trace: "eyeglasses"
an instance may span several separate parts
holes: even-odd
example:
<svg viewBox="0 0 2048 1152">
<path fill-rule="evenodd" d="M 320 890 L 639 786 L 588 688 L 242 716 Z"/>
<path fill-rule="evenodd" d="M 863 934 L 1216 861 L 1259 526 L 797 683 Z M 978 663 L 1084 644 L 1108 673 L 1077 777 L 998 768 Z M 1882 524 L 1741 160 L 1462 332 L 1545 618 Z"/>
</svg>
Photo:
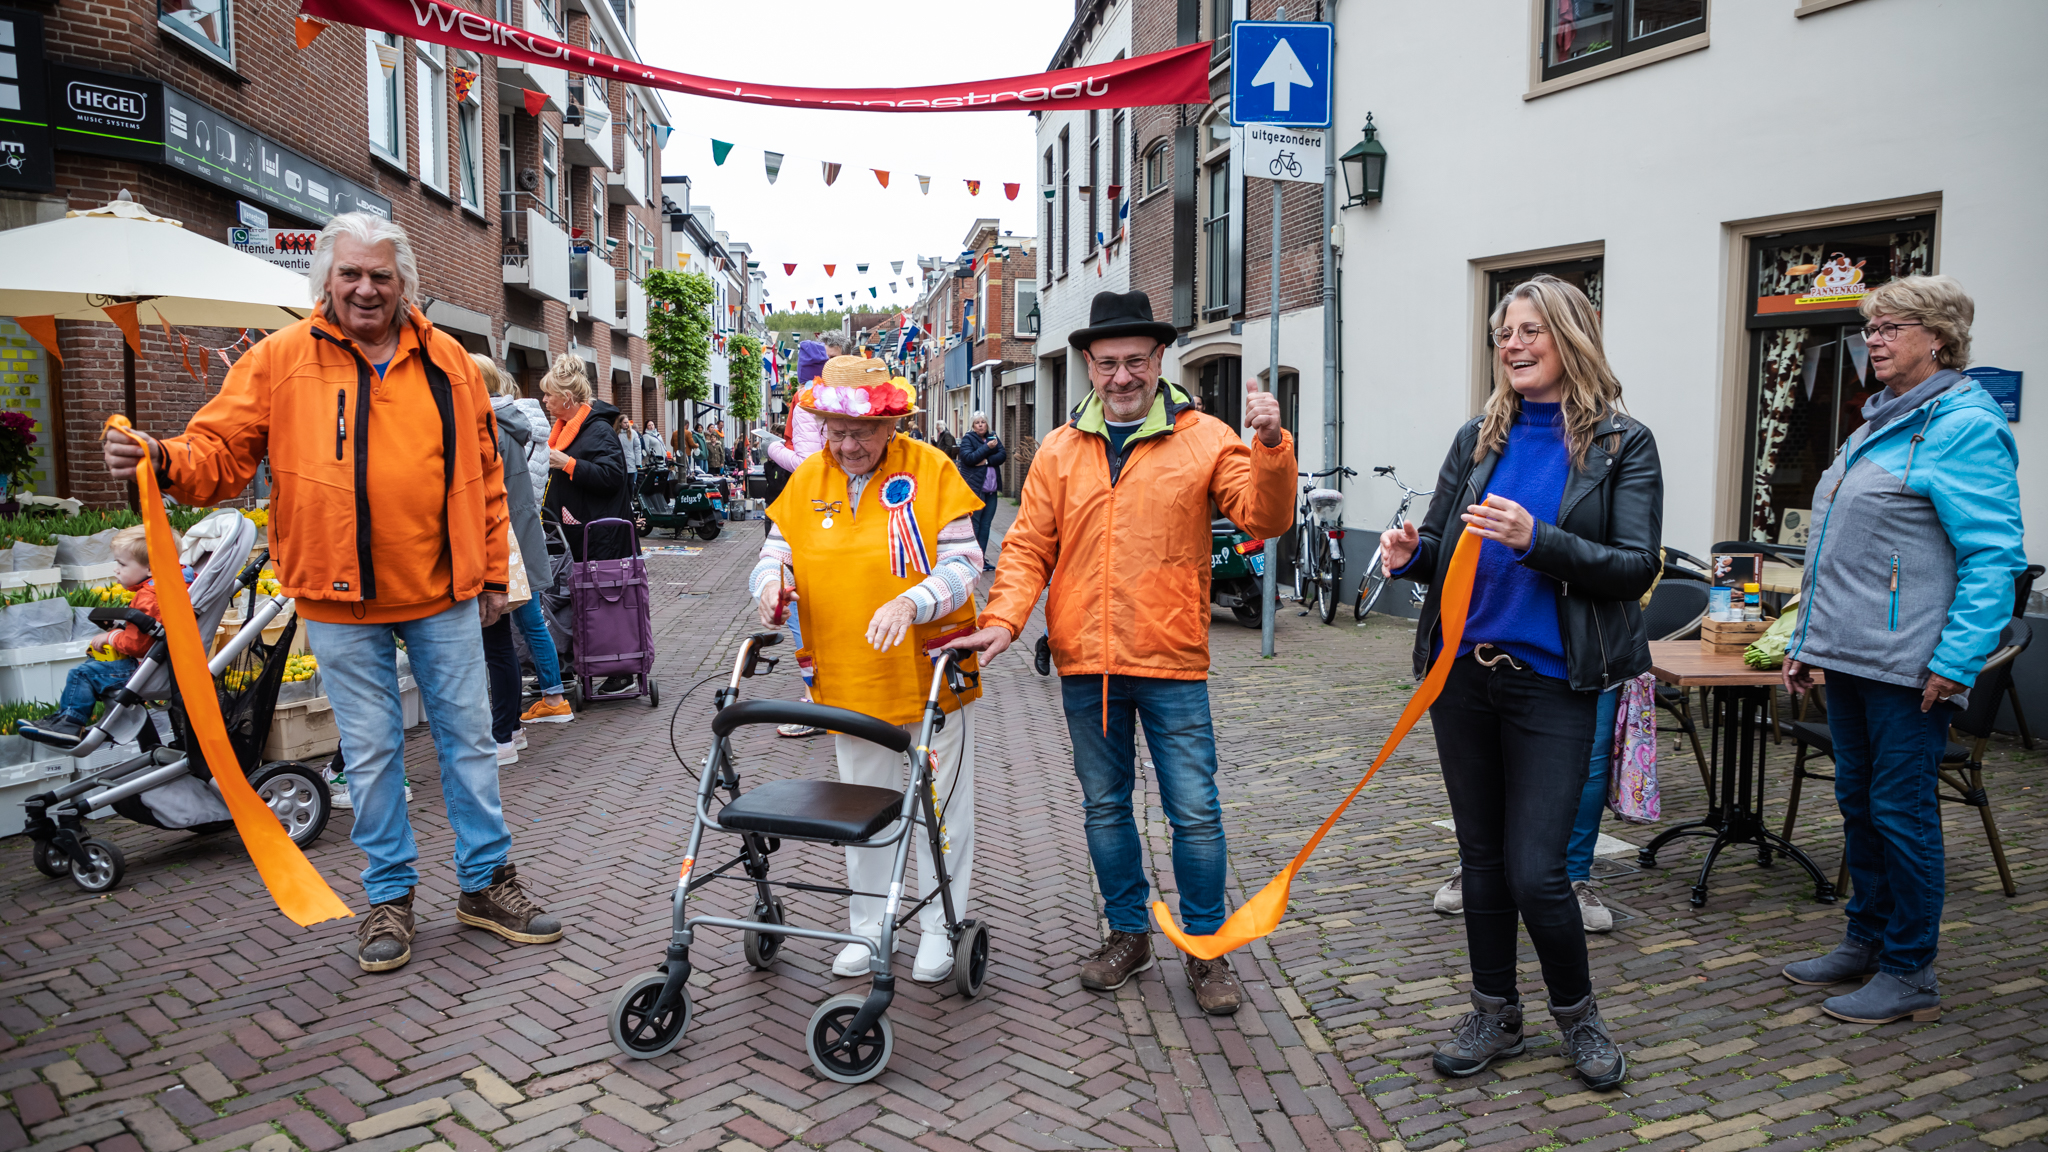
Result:
<svg viewBox="0 0 2048 1152">
<path fill-rule="evenodd" d="M 1153 356 L 1139 356 L 1120 359 L 1090 359 L 1090 369 L 1103 376 L 1114 376 L 1119 368 L 1134 377 L 1149 370 L 1153 362 Z"/>
<path fill-rule="evenodd" d="M 1896 338 L 1901 328 L 1910 327 L 1925 327 L 1921 322 L 1884 322 L 1886 323 L 1868 325 L 1862 328 L 1861 332 L 1867 343 L 1889 343 Z"/>
<path fill-rule="evenodd" d="M 828 441 L 843 443 L 849 441 L 865 444 L 874 442 L 892 431 L 888 426 L 880 423 L 862 427 L 836 430 L 828 429 L 825 434 Z"/>
<path fill-rule="evenodd" d="M 1546 325 L 1529 322 L 1521 325 L 1517 328 L 1505 327 L 1490 332 L 1491 343 L 1496 347 L 1506 347 L 1511 338 L 1519 334 L 1523 346 L 1533 345 L 1537 337 L 1549 331 Z"/>
</svg>

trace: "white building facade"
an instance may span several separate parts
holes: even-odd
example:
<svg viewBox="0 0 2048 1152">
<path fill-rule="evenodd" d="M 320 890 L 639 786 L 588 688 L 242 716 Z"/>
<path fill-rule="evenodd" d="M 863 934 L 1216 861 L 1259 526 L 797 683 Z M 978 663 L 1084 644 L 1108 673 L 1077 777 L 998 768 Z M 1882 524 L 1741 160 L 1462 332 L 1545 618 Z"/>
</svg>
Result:
<svg viewBox="0 0 2048 1152">
<path fill-rule="evenodd" d="M 1796 540 L 1816 482 L 1872 392 L 1855 295 L 1896 275 L 1935 272 L 1956 276 L 1977 301 L 1973 364 L 2039 375 L 2031 326 L 2048 306 L 2040 190 L 2048 180 L 2048 75 L 2035 58 L 2048 37 L 2048 4 L 2027 0 L 1936 4 L 1881 0 L 1531 0 L 1478 20 L 1450 20 L 1439 6 L 1338 6 L 1337 149 L 1351 147 L 1371 112 L 1388 156 L 1383 200 L 1341 210 L 1342 461 L 1360 471 L 1390 463 L 1415 487 L 1429 488 L 1458 424 L 1479 412 L 1492 384 L 1485 315 L 1510 286 L 1536 272 L 1551 272 L 1585 288 L 1603 314 L 1606 351 L 1624 386 L 1627 409 L 1657 434 L 1665 476 L 1664 541 L 1696 555 L 1728 539 Z M 2028 512 L 2048 506 L 2048 414 L 2013 424 Z M 1399 494 L 1369 477 L 1351 487 L 1350 524 L 1378 530 Z"/>
</svg>

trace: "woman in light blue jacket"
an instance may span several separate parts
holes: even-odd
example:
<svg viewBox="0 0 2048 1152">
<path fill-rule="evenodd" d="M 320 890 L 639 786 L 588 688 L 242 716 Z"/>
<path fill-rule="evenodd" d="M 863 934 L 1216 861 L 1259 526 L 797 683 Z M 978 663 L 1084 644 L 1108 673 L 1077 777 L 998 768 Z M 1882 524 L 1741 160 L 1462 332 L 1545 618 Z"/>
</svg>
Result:
<svg viewBox="0 0 2048 1152">
<path fill-rule="evenodd" d="M 1941 998 L 1934 968 L 1944 897 L 1945 864 L 1936 775 L 1950 724 L 2011 615 L 2016 576 L 2025 566 L 2015 443 L 1999 406 L 1961 370 L 1968 363 L 1974 304 L 1952 277 L 1897 278 L 1872 290 L 1861 303 L 1871 370 L 1884 386 L 1862 409 L 1865 425 L 1853 432 L 1817 485 L 1799 622 L 1788 650 L 1784 682 L 1796 694 L 1812 685 L 1811 667 L 1825 670 L 1829 724 L 1851 885 L 1844 942 L 1830 955 L 1787 965 L 1783 973 L 1796 984 L 1824 986 L 1872 977 L 1861 989 L 1825 1000 L 1822 1010 L 1842 1020 L 1870 1024 L 1938 1018 Z"/>
</svg>

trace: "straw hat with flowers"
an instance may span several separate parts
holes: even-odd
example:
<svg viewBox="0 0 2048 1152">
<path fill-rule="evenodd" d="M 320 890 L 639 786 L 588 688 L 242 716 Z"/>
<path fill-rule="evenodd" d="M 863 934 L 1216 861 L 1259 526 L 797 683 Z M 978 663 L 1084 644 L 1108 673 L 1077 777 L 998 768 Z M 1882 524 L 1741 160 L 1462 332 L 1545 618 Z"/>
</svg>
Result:
<svg viewBox="0 0 2048 1152">
<path fill-rule="evenodd" d="M 801 389 L 795 398 L 799 407 L 820 417 L 834 417 L 882 421 L 892 421 L 919 414 L 914 404 L 914 393 L 899 379 L 892 379 L 888 367 L 880 360 L 854 356 L 839 356 L 826 361 L 822 379 Z"/>
</svg>

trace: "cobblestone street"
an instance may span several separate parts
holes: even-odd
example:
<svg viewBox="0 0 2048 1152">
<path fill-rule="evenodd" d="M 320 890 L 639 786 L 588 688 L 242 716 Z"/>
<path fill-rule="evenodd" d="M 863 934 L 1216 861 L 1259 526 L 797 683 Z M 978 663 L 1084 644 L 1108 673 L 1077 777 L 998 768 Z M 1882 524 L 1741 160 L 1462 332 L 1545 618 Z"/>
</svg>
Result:
<svg viewBox="0 0 2048 1152">
<path fill-rule="evenodd" d="M 818 1001 L 866 985 L 830 974 L 831 945 L 792 939 L 772 972 L 751 970 L 735 935 L 705 930 L 693 951 L 695 1020 L 677 1052 L 644 1063 L 619 1057 L 605 1033 L 612 992 L 659 962 L 696 769 L 707 742 L 711 687 L 755 621 L 743 587 L 760 531 L 742 523 L 694 554 L 651 557 L 662 705 L 604 704 L 568 726 L 540 726 L 502 784 L 522 877 L 568 932 L 561 945 L 520 947 L 456 925 L 450 837 L 424 727 L 406 744 L 421 852 L 420 933 L 410 965 L 390 975 L 357 970 L 353 921 L 297 929 L 275 911 L 232 834 L 193 838 L 109 819 L 99 830 L 128 854 L 128 879 L 105 899 L 38 874 L 21 837 L 0 844 L 0 1152 L 295 1152 L 728 1150 L 1173 1148 L 1181 1152 L 1492 1148 L 2039 1148 L 2048 1136 L 2048 1033 L 2032 1015 L 2048 1004 L 2048 888 L 2037 754 L 1994 741 L 1986 779 L 2020 892 L 2004 897 L 1975 811 L 1949 807 L 1942 1020 L 1871 1028 L 1835 1023 L 1778 969 L 1840 937 L 1840 908 L 1814 903 L 1804 872 L 1736 850 L 1721 859 L 1704 909 L 1686 900 L 1704 843 L 1683 840 L 1642 872 L 1624 851 L 1595 866 L 1621 922 L 1593 944 L 1595 989 L 1633 1067 L 1624 1091 L 1591 1094 L 1566 1072 L 1526 943 L 1522 987 L 1533 1034 L 1530 1054 L 1468 1081 L 1446 1082 L 1429 1069 L 1428 1048 L 1467 1007 L 1462 924 L 1429 908 L 1456 855 L 1426 723 L 1369 787 L 1296 881 L 1291 919 L 1235 960 L 1254 1002 L 1232 1019 L 1201 1016 L 1161 935 L 1162 964 L 1112 996 L 1081 991 L 1074 971 L 1101 932 L 1055 681 L 1033 675 L 1027 655 L 1038 625 L 988 675 L 979 717 L 975 913 L 991 926 L 992 977 L 976 1001 L 902 979 L 892 1011 L 896 1054 L 883 1077 L 851 1088 L 813 1073 L 800 1034 Z M 1407 627 L 1392 619 L 1327 627 L 1284 606 L 1275 661 L 1260 660 L 1257 635 L 1216 614 L 1212 692 L 1234 869 L 1240 896 L 1264 884 L 1365 768 L 1410 692 Z M 739 752 L 746 779 L 830 771 L 830 742 L 745 738 Z M 1840 859 L 1839 822 L 1825 784 L 1808 790 L 1795 838 L 1831 876 Z M 1706 804 L 1689 749 L 1676 753 L 1662 749 L 1665 824 L 1699 818 Z M 309 855 L 353 908 L 363 909 L 345 811 Z M 775 857 L 777 879 L 841 880 L 838 850 L 790 845 Z M 795 922 L 841 928 L 837 903 L 804 894 L 788 898 Z M 1172 883 L 1156 794 L 1144 809 L 1154 875 Z M 1782 822 L 1790 744 L 1772 758 L 1765 819 Z M 745 693 L 795 698 L 800 685 L 789 660 Z M 1607 833 L 1639 846 L 1657 830 L 1608 821 Z M 896 958 L 906 978 L 915 931 Z"/>
</svg>

